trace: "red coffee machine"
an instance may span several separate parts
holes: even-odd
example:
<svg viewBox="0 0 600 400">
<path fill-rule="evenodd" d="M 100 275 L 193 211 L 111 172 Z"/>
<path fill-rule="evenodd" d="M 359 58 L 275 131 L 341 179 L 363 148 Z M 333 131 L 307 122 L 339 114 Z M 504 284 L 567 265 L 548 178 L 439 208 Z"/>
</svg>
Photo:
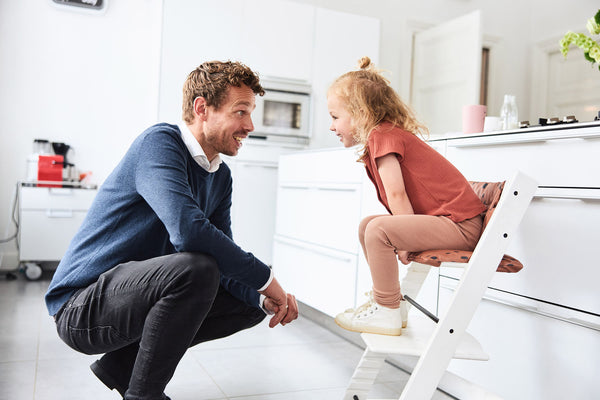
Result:
<svg viewBox="0 0 600 400">
<path fill-rule="evenodd" d="M 63 175 L 64 155 L 39 155 L 38 162 L 38 173 L 37 180 L 43 182 L 48 182 L 57 181 L 59 184 L 39 183 L 38 186 L 43 187 L 62 187 Z"/>
</svg>

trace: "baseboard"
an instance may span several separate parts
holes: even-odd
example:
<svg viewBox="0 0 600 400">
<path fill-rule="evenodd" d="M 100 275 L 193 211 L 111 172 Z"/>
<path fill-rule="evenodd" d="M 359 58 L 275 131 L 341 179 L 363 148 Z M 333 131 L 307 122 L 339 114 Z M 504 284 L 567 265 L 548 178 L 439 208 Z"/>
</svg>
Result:
<svg viewBox="0 0 600 400">
<path fill-rule="evenodd" d="M 473 383 L 451 372 L 446 372 L 440 381 L 438 389 L 457 399 L 464 400 L 501 400 L 501 398 L 480 386 Z M 337 326 L 332 317 L 316 309 L 301 302 L 298 302 L 300 314 L 337 335 L 363 349 L 365 349 L 365 345 L 361 338 L 359 333 L 347 331 Z M 386 358 L 388 363 L 407 373 L 411 374 L 419 359 L 415 357 L 393 355 Z"/>
</svg>

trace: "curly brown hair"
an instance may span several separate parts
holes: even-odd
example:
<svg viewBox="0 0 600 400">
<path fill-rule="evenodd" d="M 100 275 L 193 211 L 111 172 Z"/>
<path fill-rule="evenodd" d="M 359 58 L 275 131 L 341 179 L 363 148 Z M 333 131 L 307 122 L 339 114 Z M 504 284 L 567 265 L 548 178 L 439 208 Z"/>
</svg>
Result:
<svg viewBox="0 0 600 400">
<path fill-rule="evenodd" d="M 213 106 L 218 110 L 227 94 L 229 87 L 233 86 L 240 87 L 243 85 L 249 86 L 256 95 L 264 96 L 264 90 L 260 84 L 258 75 L 245 65 L 239 62 L 225 61 L 210 61 L 203 63 L 189 74 L 183 86 L 183 103 L 182 108 L 183 114 L 183 118 L 186 123 L 192 123 L 194 118 L 193 109 L 194 100 L 198 97 L 204 97 L 208 106 Z"/>
<path fill-rule="evenodd" d="M 344 104 L 352 119 L 355 129 L 354 136 L 357 142 L 363 145 L 362 160 L 365 155 L 366 146 L 370 132 L 377 126 L 383 122 L 388 121 L 401 128 L 414 134 L 424 137 L 428 136 L 428 130 L 426 126 L 417 120 L 415 113 L 408 105 L 404 103 L 381 72 L 375 68 L 369 57 L 364 57 L 359 60 L 359 70 L 350 71 L 337 78 L 329 88 L 328 93 L 337 95 Z"/>
</svg>

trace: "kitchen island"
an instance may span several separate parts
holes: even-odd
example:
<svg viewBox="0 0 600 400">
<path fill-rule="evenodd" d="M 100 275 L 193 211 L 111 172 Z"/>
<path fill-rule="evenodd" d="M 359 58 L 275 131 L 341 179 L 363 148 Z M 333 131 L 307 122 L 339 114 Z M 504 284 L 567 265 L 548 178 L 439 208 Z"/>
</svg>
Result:
<svg viewBox="0 0 600 400">
<path fill-rule="evenodd" d="M 476 398 L 493 394 L 506 399 L 593 399 L 597 394 L 596 378 L 600 373 L 600 292 L 596 289 L 600 278 L 600 269 L 593 252 L 600 234 L 600 123 L 583 123 L 470 135 L 451 135 L 429 139 L 429 143 L 453 163 L 469 180 L 498 181 L 507 179 L 518 169 L 538 180 L 539 188 L 508 251 L 524 263 L 525 268 L 517 274 L 496 274 L 468 330 L 491 356 L 487 363 L 453 360 L 440 387 L 461 399 Z M 273 266 L 282 285 L 297 295 L 299 300 L 329 316 L 364 301 L 362 293 L 370 288 L 370 276 L 356 237 L 356 229 L 361 218 L 369 214 L 385 212 L 377 202 L 373 187 L 356 158 L 355 149 L 313 150 L 281 157 Z M 419 300 L 431 310 L 443 313 L 457 281 L 457 270 L 432 269 Z M 410 368 L 411 360 L 398 360 L 404 366 Z M 402 275 L 406 267 L 400 265 Z"/>
</svg>

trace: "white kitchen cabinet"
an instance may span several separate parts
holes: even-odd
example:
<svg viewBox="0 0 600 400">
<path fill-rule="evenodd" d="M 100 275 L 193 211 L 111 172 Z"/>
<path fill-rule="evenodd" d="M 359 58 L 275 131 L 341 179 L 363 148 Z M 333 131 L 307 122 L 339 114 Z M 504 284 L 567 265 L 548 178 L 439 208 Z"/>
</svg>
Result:
<svg viewBox="0 0 600 400">
<path fill-rule="evenodd" d="M 355 296 L 356 253 L 341 251 L 303 241 L 291 239 L 287 237 L 276 235 L 273 250 L 275 276 L 287 292 L 294 294 L 298 300 L 331 316 L 335 315 L 349 307 L 354 306 Z"/>
<path fill-rule="evenodd" d="M 441 383 L 442 389 L 463 399 L 477 399 L 495 395 L 508 399 L 549 400 L 569 398 L 596 399 L 598 386 L 595 380 L 600 373 L 600 293 L 597 289 L 600 272 L 593 253 L 600 233 L 600 162 L 596 156 L 600 151 L 600 122 L 566 126 L 561 129 L 532 129 L 432 139 L 429 144 L 449 159 L 470 180 L 494 181 L 507 179 L 518 169 L 533 177 L 540 185 L 507 252 L 524 262 L 524 269 L 516 274 L 496 273 L 468 329 L 481 343 L 491 361 L 481 362 L 453 360 Z M 364 302 L 363 292 L 371 288 L 370 274 L 355 235 L 356 250 L 330 240 L 324 240 L 322 234 L 350 239 L 347 230 L 365 216 L 385 212 L 377 202 L 374 189 L 352 149 L 330 149 L 283 156 L 280 163 L 279 192 L 289 192 L 279 198 L 273 270 L 298 294 L 298 299 L 330 316 L 352 305 L 350 286 L 354 288 L 354 305 Z M 433 268 L 417 300 L 433 312 L 444 313 L 462 268 Z M 308 187 L 317 193 L 320 186 L 337 186 L 357 190 L 338 197 L 324 195 L 320 203 L 325 210 L 334 198 L 336 204 L 345 203 L 343 212 L 334 211 L 319 222 L 308 215 L 315 203 Z M 351 221 L 339 222 L 340 216 L 353 207 L 359 209 L 359 215 L 348 213 Z M 410 359 L 395 360 L 410 369 Z M 401 278 L 406 268 L 399 264 Z M 330 280 L 327 287 L 319 280 Z M 291 217 L 282 212 L 298 214 Z M 356 224 L 351 234 L 356 235 Z"/>
<path fill-rule="evenodd" d="M 77 187 L 48 187 L 26 186 L 26 184 L 19 184 L 19 259 L 21 263 L 51 261 L 59 261 L 65 253 L 72 238 L 79 228 L 96 194 L 97 190 Z"/>
<path fill-rule="evenodd" d="M 519 399 L 544 400 L 574 399 L 591 400 L 597 398 L 597 377 L 600 370 L 600 360 L 597 356 L 600 351 L 600 335 L 597 330 L 584 327 L 572 321 L 558 319 L 540 312 L 534 307 L 526 307 L 518 305 L 523 301 L 517 296 L 503 294 L 488 290 L 486 296 L 479 306 L 468 328 L 468 332 L 479 340 L 483 348 L 490 356 L 490 360 L 483 363 L 461 360 L 452 360 L 448 369 L 459 377 L 507 400 Z M 457 282 L 442 276 L 440 290 L 440 307 L 445 307 L 449 301 Z"/>
<path fill-rule="evenodd" d="M 339 149 L 314 150 L 281 156 L 280 161 L 275 239 L 273 257 L 273 266 L 275 274 L 285 289 L 296 295 L 297 299 L 331 316 L 365 301 L 362 293 L 370 288 L 370 275 L 358 239 L 358 224 L 365 215 L 386 213 L 383 207 L 379 206 L 362 164 L 356 162 L 356 149 Z"/>
<path fill-rule="evenodd" d="M 309 183 L 281 183 L 278 194 L 280 200 L 278 210 L 276 228 L 278 234 L 325 247 L 356 254 L 356 233 L 360 215 L 360 185 L 355 184 Z"/>
<path fill-rule="evenodd" d="M 232 230 L 234 241 L 244 250 L 252 253 L 268 265 L 272 265 L 273 240 L 275 229 L 275 212 L 277 196 L 278 162 L 280 155 L 297 151 L 297 147 L 271 146 L 261 142 L 246 139 L 238 155 L 234 157 L 222 156 L 224 160 L 231 170 L 233 183 L 232 204 L 231 210 Z"/>
<path fill-rule="evenodd" d="M 596 356 L 600 350 L 600 293 L 597 289 L 600 273 L 592 254 L 600 233 L 600 164 L 597 155 L 600 150 L 600 123 L 583 124 L 474 135 L 432 140 L 436 147 L 445 148 L 447 157 L 469 180 L 503 181 L 518 169 L 535 178 L 539 187 L 507 252 L 524 263 L 524 268 L 517 274 L 496 273 L 468 330 L 480 340 L 491 360 L 484 365 L 455 361 L 450 364 L 449 371 L 506 399 L 561 399 L 566 398 L 589 399 L 597 397 L 597 385 L 593 377 L 600 373 L 600 362 Z M 461 270 L 442 267 L 439 307 L 443 313 Z"/>
<path fill-rule="evenodd" d="M 246 0 L 244 4 L 243 21 L 243 34 L 240 38 L 242 59 L 255 70 L 259 72 L 261 77 L 276 77 L 309 82 L 311 78 L 313 54 L 314 30 L 315 6 L 282 0 Z"/>
<path fill-rule="evenodd" d="M 339 140 L 329 129 L 331 121 L 327 106 L 326 94 L 329 87 L 338 76 L 349 71 L 357 68 L 358 60 L 364 56 L 369 56 L 377 67 L 379 59 L 380 23 L 378 19 L 370 17 L 361 16 L 322 8 L 318 8 L 316 12 L 315 27 L 315 37 L 313 61 L 313 75 L 312 80 L 313 86 L 314 122 L 312 147 L 330 147 L 339 146 Z"/>
<path fill-rule="evenodd" d="M 274 212 L 276 204 L 277 176 L 277 164 L 266 162 L 236 161 L 229 164 L 232 169 L 233 184 L 232 207 L 231 211 L 233 238 L 236 243 L 245 250 L 251 252 L 262 261 L 268 265 L 272 265 L 272 239 L 274 235 Z"/>
<path fill-rule="evenodd" d="M 219 1 L 197 0 L 164 0 L 163 9 L 160 80 L 159 113 L 159 120 L 171 123 L 178 123 L 182 118 L 182 86 L 190 72 L 203 62 L 214 60 L 225 60 L 242 61 L 243 20 L 244 0 L 223 0 Z"/>
</svg>

